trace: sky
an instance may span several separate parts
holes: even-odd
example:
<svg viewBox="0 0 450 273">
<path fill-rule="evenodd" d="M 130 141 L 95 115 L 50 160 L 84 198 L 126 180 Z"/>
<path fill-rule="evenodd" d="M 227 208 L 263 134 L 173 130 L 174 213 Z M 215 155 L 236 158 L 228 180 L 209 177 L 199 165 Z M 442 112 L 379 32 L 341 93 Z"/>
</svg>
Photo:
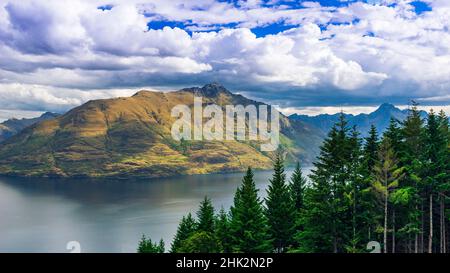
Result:
<svg viewBox="0 0 450 273">
<path fill-rule="evenodd" d="M 277 106 L 283 111 L 314 114 L 344 110 L 351 113 L 366 112 L 384 102 L 406 106 L 413 98 L 424 107 L 449 110 L 450 94 L 450 0 L 369 0 L 363 1 L 341 0 L 300 1 L 256 0 L 243 1 L 205 0 L 189 1 L 171 0 L 129 0 L 125 1 L 75 0 L 70 1 L 48 0 L 0 0 L 0 119 L 12 116 L 20 117 L 43 111 L 63 112 L 92 99 L 131 95 L 141 89 L 169 91 L 218 81 L 230 90 Z"/>
</svg>

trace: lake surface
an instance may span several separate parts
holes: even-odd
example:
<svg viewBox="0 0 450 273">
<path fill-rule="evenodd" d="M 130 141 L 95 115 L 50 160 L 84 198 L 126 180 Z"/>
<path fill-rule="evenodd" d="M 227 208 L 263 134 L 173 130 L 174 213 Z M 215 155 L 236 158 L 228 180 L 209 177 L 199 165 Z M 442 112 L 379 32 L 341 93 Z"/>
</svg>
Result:
<svg viewBox="0 0 450 273">
<path fill-rule="evenodd" d="M 0 252 L 70 252 L 66 248 L 68 241 L 79 241 L 82 252 L 135 252 L 139 240 L 143 233 L 155 240 L 163 238 L 168 250 L 180 218 L 189 212 L 195 213 L 199 203 L 206 195 L 211 198 L 216 209 L 223 207 L 228 210 L 233 201 L 233 196 L 242 179 L 242 173 L 187 176 L 172 178 L 141 180 L 106 180 L 28 179 L 0 177 Z M 261 199 L 267 195 L 265 190 L 272 171 L 255 172 L 255 180 Z M 287 174 L 289 178 L 293 170 L 288 170 Z M 304 169 L 305 174 L 309 173 L 309 169 Z"/>
</svg>

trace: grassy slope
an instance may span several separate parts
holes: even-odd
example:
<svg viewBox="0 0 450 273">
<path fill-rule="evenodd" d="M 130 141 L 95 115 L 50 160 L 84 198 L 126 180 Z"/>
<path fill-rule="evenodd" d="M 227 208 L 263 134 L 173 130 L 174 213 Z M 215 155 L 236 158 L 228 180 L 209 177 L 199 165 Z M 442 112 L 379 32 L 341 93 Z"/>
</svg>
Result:
<svg viewBox="0 0 450 273">
<path fill-rule="evenodd" d="M 258 143 L 231 141 L 190 141 L 188 151 L 183 150 L 179 142 L 173 140 L 170 133 L 171 126 L 174 120 L 170 115 L 171 108 L 178 104 L 192 105 L 194 94 L 205 95 L 201 89 L 188 89 L 177 92 L 164 93 L 141 91 L 131 97 L 92 101 L 73 109 L 63 116 L 33 125 L 0 145 L 0 173 L 25 176 L 89 176 L 96 177 L 113 176 L 156 177 L 183 174 L 195 174 L 244 170 L 248 165 L 258 169 L 266 169 L 271 167 L 271 160 L 273 153 L 260 153 Z M 303 125 L 297 123 L 293 124 L 284 115 L 281 122 L 282 132 L 281 141 L 291 161 L 305 155 L 309 146 L 315 144 L 321 139 L 310 132 L 298 132 L 305 129 Z M 225 92 L 207 93 L 208 99 L 204 99 L 204 103 L 229 104 L 243 104 L 256 103 L 241 96 Z"/>
</svg>

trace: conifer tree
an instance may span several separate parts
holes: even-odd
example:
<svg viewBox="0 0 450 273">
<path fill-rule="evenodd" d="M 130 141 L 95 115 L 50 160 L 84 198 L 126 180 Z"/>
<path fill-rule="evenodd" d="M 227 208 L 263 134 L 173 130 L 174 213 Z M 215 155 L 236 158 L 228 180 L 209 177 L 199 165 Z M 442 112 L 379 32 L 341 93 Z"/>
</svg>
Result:
<svg viewBox="0 0 450 273">
<path fill-rule="evenodd" d="M 400 122 L 394 118 L 391 118 L 390 121 L 388 128 L 384 131 L 383 138 L 389 138 L 391 143 L 391 146 L 394 152 L 395 153 L 396 153 L 399 158 L 402 156 L 402 131 L 400 127 L 399 128 Z"/>
<path fill-rule="evenodd" d="M 241 185 L 237 190 L 235 194 L 233 206 L 231 208 L 231 219 L 230 228 L 233 245 L 233 252 L 254 253 L 259 253 L 270 252 L 271 246 L 267 231 L 267 222 L 264 213 L 261 201 L 257 194 L 258 190 L 256 188 L 251 168 L 248 168 Z"/>
<path fill-rule="evenodd" d="M 410 223 L 406 224 L 413 227 L 412 230 L 418 230 L 419 232 L 415 234 L 415 252 L 423 252 L 425 245 L 424 237 L 425 221 L 425 205 L 426 194 L 424 191 L 422 173 L 424 169 L 424 155 L 425 145 L 424 141 L 425 135 L 423 121 L 417 103 L 413 102 L 413 104 L 409 111 L 407 118 L 402 124 L 401 132 L 402 138 L 402 142 L 401 151 L 399 155 L 400 165 L 405 167 L 406 172 L 405 181 L 402 181 L 402 187 L 410 187 L 414 190 L 415 198 L 411 198 L 412 204 L 409 206 L 414 213 L 410 211 L 405 213 L 415 216 L 415 219 L 410 219 Z"/>
<path fill-rule="evenodd" d="M 361 246 L 361 243 L 366 234 L 367 225 L 371 222 L 368 218 L 370 210 L 366 205 L 363 194 L 365 189 L 367 186 L 364 182 L 362 171 L 363 167 L 367 167 L 363 163 L 362 141 L 357 130 L 353 127 L 348 138 L 350 153 L 346 166 L 349 177 L 348 178 L 348 188 L 345 195 L 350 207 L 349 211 L 351 222 L 351 227 L 352 227 L 350 240 L 347 242 L 345 247 L 347 252 L 359 252 L 361 248 L 366 246 Z"/>
<path fill-rule="evenodd" d="M 215 233 L 222 247 L 224 253 L 229 253 L 233 252 L 230 224 L 230 220 L 227 214 L 223 208 L 221 208 L 217 217 L 216 216 L 215 229 Z"/>
<path fill-rule="evenodd" d="M 210 199 L 209 198 L 205 196 L 204 200 L 200 203 L 199 209 L 197 213 L 197 231 L 203 231 L 211 233 L 215 232 L 214 231 L 215 218 L 214 215 L 214 209 Z"/>
<path fill-rule="evenodd" d="M 139 243 L 137 251 L 139 253 L 164 253 L 165 249 L 164 242 L 162 239 L 160 240 L 159 244 L 153 243 L 151 239 L 149 238 L 147 239 L 145 235 L 143 235 Z"/>
<path fill-rule="evenodd" d="M 293 201 L 295 209 L 298 212 L 303 208 L 304 204 L 304 199 L 306 184 L 307 182 L 306 177 L 303 176 L 303 173 L 299 162 L 297 162 L 296 166 L 293 172 L 289 186 L 292 201 Z"/>
<path fill-rule="evenodd" d="M 448 153 L 447 148 L 447 134 L 442 132 L 445 131 L 445 125 L 447 128 L 448 118 L 445 122 L 445 115 L 442 117 L 437 117 L 432 109 L 428 115 L 426 129 L 426 137 L 425 168 L 423 173 L 424 177 L 424 183 L 425 191 L 428 196 L 428 251 L 429 253 L 433 252 L 434 230 L 435 228 L 433 216 L 435 213 L 434 209 L 436 201 L 439 199 L 441 207 L 443 206 L 442 201 L 445 195 L 442 191 L 447 181 L 448 174 L 446 173 L 447 157 Z M 441 210 L 440 214 L 445 214 L 445 208 L 443 213 Z M 442 219 L 440 219 L 440 224 L 443 224 Z M 439 195 L 435 199 L 435 194 Z M 443 237 L 442 232 L 439 236 Z M 443 245 L 442 241 L 439 245 Z"/>
<path fill-rule="evenodd" d="M 266 218 L 267 216 L 269 230 L 268 231 L 272 241 L 275 252 L 280 253 L 286 251 L 287 247 L 293 242 L 293 238 L 295 231 L 295 208 L 291 198 L 288 185 L 286 183 L 286 176 L 284 172 L 284 163 L 279 153 L 274 163 L 274 173 L 267 190 L 266 207 Z"/>
<path fill-rule="evenodd" d="M 305 207 L 305 195 L 307 184 L 307 180 L 304 176 L 299 161 L 297 163 L 290 180 L 289 189 L 295 212 L 295 230 L 293 239 L 292 243 L 292 247 L 289 251 L 295 251 L 299 246 L 298 238 L 296 238 L 303 229 L 303 215 Z"/>
<path fill-rule="evenodd" d="M 450 190 L 450 139 L 449 120 L 444 111 L 441 109 L 437 118 L 438 122 L 440 138 L 442 142 L 439 151 L 439 159 L 441 168 L 440 173 L 438 177 L 439 181 L 439 184 L 437 188 L 439 201 L 439 218 L 440 244 L 439 242 L 440 249 L 440 253 L 447 253 L 447 226 L 449 226 L 449 218 L 446 212 L 446 205 L 448 197 Z"/>
<path fill-rule="evenodd" d="M 375 126 L 372 124 L 369 132 L 369 136 L 365 139 L 364 152 L 364 161 L 366 169 L 370 174 L 373 170 L 373 168 L 378 159 L 378 134 Z"/>
<path fill-rule="evenodd" d="M 179 249 L 183 242 L 185 240 L 195 233 L 195 232 L 197 228 L 197 224 L 191 214 L 192 213 L 188 213 L 188 215 L 183 217 L 180 222 L 175 236 L 172 243 L 171 248 L 171 252 L 174 253 L 178 253 Z"/>
<path fill-rule="evenodd" d="M 387 243 L 388 229 L 388 208 L 391 194 L 399 185 L 399 181 L 403 176 L 403 168 L 398 168 L 398 161 L 395 156 L 394 152 L 391 146 L 389 138 L 384 138 L 380 146 L 379 153 L 379 159 L 374 168 L 375 174 L 373 186 L 378 193 L 379 193 L 383 203 L 384 211 L 383 238 L 383 245 L 384 253 L 387 253 L 388 249 Z"/>
<path fill-rule="evenodd" d="M 301 246 L 299 250 L 307 252 L 343 252 L 351 239 L 353 233 L 352 226 L 351 203 L 348 197 L 350 173 L 349 168 L 353 150 L 351 147 L 352 143 L 348 134 L 349 130 L 344 115 L 341 113 L 338 123 L 333 126 L 321 147 L 320 155 L 314 165 L 315 168 L 310 176 L 312 183 L 311 189 L 307 191 L 306 200 L 306 205 L 304 217 L 304 231 L 300 233 L 297 237 Z"/>
<path fill-rule="evenodd" d="M 334 237 L 336 231 L 331 220 L 333 216 L 331 185 L 324 179 L 313 178 L 311 188 L 306 188 L 304 208 L 301 218 L 302 227 L 303 229 L 298 232 L 296 236 L 297 245 L 299 246 L 296 250 L 296 252 L 311 253 L 327 253 L 336 252 L 333 247 Z"/>
<path fill-rule="evenodd" d="M 220 243 L 214 234 L 209 232 L 201 231 L 197 231 L 190 236 L 182 242 L 178 250 L 179 253 L 221 253 L 222 249 Z"/>
</svg>

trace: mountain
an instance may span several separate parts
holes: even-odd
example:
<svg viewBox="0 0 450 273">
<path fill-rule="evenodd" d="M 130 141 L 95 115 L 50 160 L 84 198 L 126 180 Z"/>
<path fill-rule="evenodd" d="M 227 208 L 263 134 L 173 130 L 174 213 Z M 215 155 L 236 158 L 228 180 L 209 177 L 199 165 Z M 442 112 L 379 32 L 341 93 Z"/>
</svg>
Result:
<svg viewBox="0 0 450 273">
<path fill-rule="evenodd" d="M 33 118 L 14 119 L 9 119 L 0 124 L 0 142 L 1 142 L 11 137 L 21 131 L 25 128 L 39 122 L 55 118 L 59 116 L 59 114 L 54 113 L 50 112 L 46 112 L 39 117 Z"/>
<path fill-rule="evenodd" d="M 251 166 L 257 169 L 267 169 L 272 167 L 273 152 L 264 152 L 259 149 L 260 145 L 254 141 L 174 141 L 171 135 L 171 126 L 175 120 L 171 115 L 171 109 L 179 103 L 193 107 L 194 95 L 203 97 L 203 104 L 232 105 L 263 104 L 232 93 L 216 82 L 200 87 L 187 88 L 172 92 L 160 92 L 140 91 L 131 97 L 127 97 L 90 101 L 56 118 L 31 125 L 19 133 L 0 144 L 0 174 L 27 176 L 88 177 L 153 177 L 235 171 L 241 171 Z M 320 130 L 300 120 L 292 120 L 280 115 L 281 143 L 289 161 L 293 162 L 299 159 L 306 165 L 313 161 L 324 135 Z"/>
<path fill-rule="evenodd" d="M 392 104 L 384 103 L 375 111 L 371 113 L 354 115 L 350 114 L 344 114 L 350 127 L 356 126 L 358 130 L 362 133 L 362 136 L 366 136 L 372 124 L 374 124 L 380 134 L 388 127 L 391 118 L 393 118 L 402 121 L 407 117 L 409 109 L 401 110 L 393 105 Z M 311 116 L 294 114 L 289 116 L 290 119 L 304 122 L 319 129 L 324 133 L 328 132 L 331 128 L 339 119 L 340 113 L 331 115 L 327 114 L 323 114 L 315 116 Z M 421 111 L 422 118 L 426 118 L 427 114 L 425 111 Z"/>
</svg>

